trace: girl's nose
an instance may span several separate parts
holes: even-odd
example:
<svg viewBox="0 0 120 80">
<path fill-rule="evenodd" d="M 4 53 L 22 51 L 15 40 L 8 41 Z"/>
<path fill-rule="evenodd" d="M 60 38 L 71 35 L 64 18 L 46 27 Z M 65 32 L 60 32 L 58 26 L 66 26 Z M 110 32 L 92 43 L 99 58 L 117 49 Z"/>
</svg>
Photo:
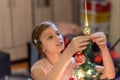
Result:
<svg viewBox="0 0 120 80">
<path fill-rule="evenodd" d="M 59 40 L 61 39 L 61 36 L 60 35 L 56 35 L 56 39 Z"/>
</svg>

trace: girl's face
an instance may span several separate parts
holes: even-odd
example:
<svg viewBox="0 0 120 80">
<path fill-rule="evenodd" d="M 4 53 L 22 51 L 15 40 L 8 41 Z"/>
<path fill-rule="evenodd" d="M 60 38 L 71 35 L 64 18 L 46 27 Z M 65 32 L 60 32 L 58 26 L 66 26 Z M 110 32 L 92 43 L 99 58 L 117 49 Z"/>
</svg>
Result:
<svg viewBox="0 0 120 80">
<path fill-rule="evenodd" d="M 56 53 L 54 54 L 59 53 L 64 49 L 64 43 L 63 38 L 61 34 L 57 28 L 55 27 L 57 26 L 51 26 L 49 27 L 45 30 L 42 32 L 40 39 L 42 43 L 42 47 L 44 52 L 47 53 L 52 54 Z"/>
</svg>

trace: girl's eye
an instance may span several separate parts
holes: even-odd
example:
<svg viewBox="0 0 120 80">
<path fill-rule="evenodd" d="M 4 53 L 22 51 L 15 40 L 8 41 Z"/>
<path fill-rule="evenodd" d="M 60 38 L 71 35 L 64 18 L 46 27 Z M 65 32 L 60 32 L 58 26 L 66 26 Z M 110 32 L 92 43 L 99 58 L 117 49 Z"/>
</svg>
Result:
<svg viewBox="0 0 120 80">
<path fill-rule="evenodd" d="M 61 34 L 58 32 L 55 33 L 59 36 Z"/>
<path fill-rule="evenodd" d="M 53 37 L 54 36 L 49 36 L 48 39 L 52 39 Z"/>
</svg>

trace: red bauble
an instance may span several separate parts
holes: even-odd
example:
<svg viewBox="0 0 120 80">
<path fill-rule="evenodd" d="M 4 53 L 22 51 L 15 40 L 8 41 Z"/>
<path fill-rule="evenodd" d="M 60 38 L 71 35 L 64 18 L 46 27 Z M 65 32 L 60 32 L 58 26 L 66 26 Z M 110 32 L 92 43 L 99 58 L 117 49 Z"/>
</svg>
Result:
<svg viewBox="0 0 120 80">
<path fill-rule="evenodd" d="M 68 80 L 74 80 L 76 79 L 72 77 Z"/>
<path fill-rule="evenodd" d="M 83 54 L 79 52 L 75 54 L 75 60 L 78 65 L 82 64 L 82 62 Z"/>
</svg>

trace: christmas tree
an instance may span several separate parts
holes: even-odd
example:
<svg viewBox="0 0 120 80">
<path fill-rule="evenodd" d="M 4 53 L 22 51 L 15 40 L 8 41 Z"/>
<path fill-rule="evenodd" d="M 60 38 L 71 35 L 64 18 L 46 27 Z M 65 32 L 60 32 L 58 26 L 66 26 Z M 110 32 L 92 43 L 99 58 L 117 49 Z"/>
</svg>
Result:
<svg viewBox="0 0 120 80">
<path fill-rule="evenodd" d="M 92 47 L 92 42 L 90 41 L 89 45 L 88 45 L 86 50 L 83 51 L 83 53 L 78 52 L 78 54 L 77 52 L 75 56 L 79 57 L 78 56 L 81 57 L 79 56 L 85 55 L 86 59 L 86 62 L 84 64 L 80 65 L 76 68 L 73 69 L 73 78 L 69 79 L 72 80 L 77 80 L 75 79 L 80 80 L 95 80 L 93 79 L 98 80 L 100 80 L 100 78 L 102 74 L 102 72 L 96 70 L 95 65 L 95 64 L 90 62 L 89 59 L 88 55 Z M 83 32 L 85 36 L 90 34 L 90 30 L 87 17 L 86 0 L 85 3 L 85 25 L 84 23 L 85 28 L 84 28 Z"/>
</svg>

